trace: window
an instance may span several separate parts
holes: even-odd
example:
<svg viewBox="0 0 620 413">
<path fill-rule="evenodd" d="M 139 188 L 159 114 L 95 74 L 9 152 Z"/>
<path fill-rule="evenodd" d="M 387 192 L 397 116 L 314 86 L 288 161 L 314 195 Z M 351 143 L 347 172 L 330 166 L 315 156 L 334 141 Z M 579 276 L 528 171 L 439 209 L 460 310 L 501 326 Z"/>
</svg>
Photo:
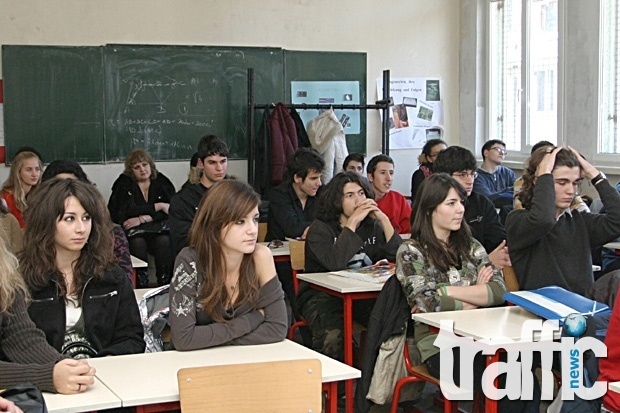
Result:
<svg viewBox="0 0 620 413">
<path fill-rule="evenodd" d="M 489 126 L 489 137 L 503 140 L 511 151 L 522 151 L 528 153 L 531 146 L 542 139 L 557 143 L 557 128 L 558 122 L 557 105 L 558 37 L 558 0 L 490 0 L 490 11 L 489 60 L 490 64 L 489 91 L 490 107 Z"/>
<path fill-rule="evenodd" d="M 618 0 L 605 0 L 601 2 L 603 22 L 602 29 L 602 75 L 600 92 L 601 96 L 602 108 L 600 116 L 601 130 L 597 151 L 598 153 L 609 154 L 615 154 L 620 153 L 620 146 L 618 128 L 618 110 L 620 101 L 619 96 L 620 91 L 619 30 L 619 11 Z"/>
</svg>

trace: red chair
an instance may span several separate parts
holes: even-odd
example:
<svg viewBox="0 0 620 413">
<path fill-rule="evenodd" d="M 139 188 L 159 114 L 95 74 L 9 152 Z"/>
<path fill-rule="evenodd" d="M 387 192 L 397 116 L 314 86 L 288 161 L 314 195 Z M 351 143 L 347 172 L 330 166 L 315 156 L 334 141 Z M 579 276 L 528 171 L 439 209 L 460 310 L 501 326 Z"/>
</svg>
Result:
<svg viewBox="0 0 620 413">
<path fill-rule="evenodd" d="M 421 382 L 427 382 L 440 387 L 440 383 L 438 379 L 429 374 L 426 365 L 413 366 L 409 352 L 409 346 L 405 343 L 404 350 L 404 357 L 406 369 L 409 375 L 409 376 L 400 379 L 395 386 L 390 413 L 398 413 L 398 405 L 402 388 L 406 383 Z M 458 412 L 458 403 L 443 397 L 444 412 L 454 413 Z"/>
</svg>

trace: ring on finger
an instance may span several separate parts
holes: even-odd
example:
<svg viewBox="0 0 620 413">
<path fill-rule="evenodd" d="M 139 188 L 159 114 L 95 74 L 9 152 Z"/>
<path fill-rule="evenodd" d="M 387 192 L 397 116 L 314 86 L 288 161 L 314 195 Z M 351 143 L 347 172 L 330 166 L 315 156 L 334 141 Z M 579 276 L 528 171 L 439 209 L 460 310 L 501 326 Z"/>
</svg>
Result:
<svg viewBox="0 0 620 413">
<path fill-rule="evenodd" d="M 82 384 L 78 384 L 78 392 L 82 391 L 81 390 Z"/>
</svg>

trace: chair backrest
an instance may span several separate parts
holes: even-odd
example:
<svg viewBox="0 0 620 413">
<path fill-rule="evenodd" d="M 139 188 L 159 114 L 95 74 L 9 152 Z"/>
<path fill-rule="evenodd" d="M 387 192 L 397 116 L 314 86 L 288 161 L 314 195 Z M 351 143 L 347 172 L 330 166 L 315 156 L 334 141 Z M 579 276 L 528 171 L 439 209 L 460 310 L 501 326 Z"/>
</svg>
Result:
<svg viewBox="0 0 620 413">
<path fill-rule="evenodd" d="M 305 241 L 295 240 L 290 240 L 289 243 L 290 256 L 291 266 L 293 270 L 303 271 L 305 267 Z"/>
<path fill-rule="evenodd" d="M 258 242 L 265 242 L 265 239 L 267 234 L 268 228 L 268 224 L 266 223 L 259 223 L 258 234 Z"/>
<path fill-rule="evenodd" d="M 303 272 L 305 268 L 305 241 L 294 240 L 290 240 L 289 243 L 290 259 L 292 271 L 293 283 L 295 293 L 297 293 L 299 288 L 299 281 L 296 276 L 298 272 Z"/>
<path fill-rule="evenodd" d="M 320 412 L 322 405 L 321 391 L 322 383 L 322 371 L 321 362 L 317 359 L 304 359 L 258 363 L 212 366 L 180 369 L 177 374 L 179 388 L 181 409 L 182 413 L 219 412 L 217 413 L 252 411 L 287 412 L 297 411 L 302 412 Z"/>
<path fill-rule="evenodd" d="M 502 271 L 504 276 L 504 280 L 506 284 L 507 290 L 511 292 L 518 291 L 520 289 L 518 280 L 515 272 L 513 266 L 505 266 Z"/>
</svg>

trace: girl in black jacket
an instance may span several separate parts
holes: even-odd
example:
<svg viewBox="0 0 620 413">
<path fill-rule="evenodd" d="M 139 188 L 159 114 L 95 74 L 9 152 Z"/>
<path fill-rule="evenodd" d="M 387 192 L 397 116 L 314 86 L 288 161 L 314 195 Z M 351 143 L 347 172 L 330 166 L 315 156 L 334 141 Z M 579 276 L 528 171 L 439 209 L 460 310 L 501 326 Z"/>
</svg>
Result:
<svg viewBox="0 0 620 413">
<path fill-rule="evenodd" d="M 72 179 L 54 179 L 44 182 L 32 197 L 38 201 L 28 211 L 29 226 L 25 233 L 24 250 L 20 257 L 20 267 L 33 298 L 28 311 L 30 316 L 39 329 L 43 330 L 49 343 L 59 351 L 75 358 L 140 353 L 144 351 L 143 329 L 136 300 L 129 280 L 115 263 L 112 252 L 112 235 L 110 222 L 103 198 L 96 188 L 90 184 Z"/>
</svg>

